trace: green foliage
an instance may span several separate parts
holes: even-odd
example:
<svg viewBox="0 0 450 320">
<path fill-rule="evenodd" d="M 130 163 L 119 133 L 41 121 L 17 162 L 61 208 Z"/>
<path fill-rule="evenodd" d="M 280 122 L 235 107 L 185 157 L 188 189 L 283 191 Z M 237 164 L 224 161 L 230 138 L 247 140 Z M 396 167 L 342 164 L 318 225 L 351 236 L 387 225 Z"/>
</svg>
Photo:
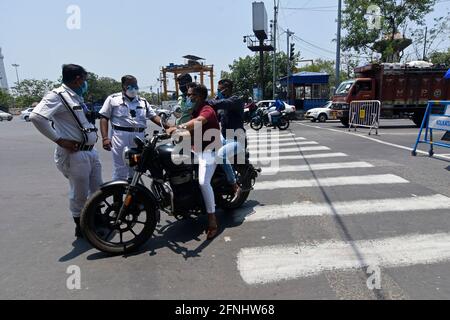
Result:
<svg viewBox="0 0 450 320">
<path fill-rule="evenodd" d="M 120 92 L 122 91 L 122 87 L 120 82 L 108 77 L 100 77 L 93 73 L 89 73 L 87 78 L 89 89 L 85 99 L 87 102 L 91 102 L 93 103 L 98 102 L 102 103 L 110 95 L 114 93 Z"/>
<path fill-rule="evenodd" d="M 0 89 L 0 107 L 2 107 L 5 111 L 9 109 L 9 108 L 13 106 L 13 98 L 9 93 L 7 90 L 4 90 Z"/>
<path fill-rule="evenodd" d="M 140 97 L 145 98 L 150 104 L 154 105 L 158 105 L 158 95 L 155 93 L 150 93 L 141 91 L 140 94 L 139 92 Z"/>
<path fill-rule="evenodd" d="M 445 52 L 435 52 L 431 54 L 430 59 L 432 63 L 437 64 L 443 64 L 450 68 L 450 48 Z"/>
<path fill-rule="evenodd" d="M 34 103 L 40 102 L 47 92 L 55 88 L 56 84 L 52 81 L 46 79 L 42 80 L 30 79 L 26 79 L 21 81 L 17 86 L 13 88 L 13 95 L 16 97 L 15 102 L 15 106 L 21 108 L 28 108 Z"/>
<path fill-rule="evenodd" d="M 408 24 L 424 25 L 424 19 L 426 15 L 432 11 L 436 0 L 410 0 L 406 1 L 402 0 L 345 0 L 345 8 L 343 12 L 342 26 L 346 33 L 342 40 L 343 50 L 354 50 L 359 53 L 373 53 L 376 49 L 376 41 L 381 40 L 380 35 L 388 42 L 381 46 L 382 50 L 382 60 L 385 61 L 395 52 L 396 41 L 393 39 L 398 32 L 404 32 L 407 28 Z M 377 5 L 381 10 L 381 30 L 370 30 L 368 27 L 368 19 L 367 10 L 370 5 Z"/>
<path fill-rule="evenodd" d="M 230 72 L 222 72 L 221 78 L 229 78 L 235 83 L 235 93 L 248 97 L 253 96 L 253 88 L 259 85 L 260 80 L 259 65 L 259 55 L 248 56 L 234 60 L 233 64 L 229 65 Z M 264 80 L 265 84 L 264 95 L 266 97 L 272 96 L 273 80 L 273 54 L 264 53 Z M 277 79 L 287 76 L 288 57 L 284 52 L 279 52 L 276 57 Z M 296 72 L 296 66 L 300 58 L 300 53 L 297 53 L 291 67 L 291 72 Z"/>
</svg>

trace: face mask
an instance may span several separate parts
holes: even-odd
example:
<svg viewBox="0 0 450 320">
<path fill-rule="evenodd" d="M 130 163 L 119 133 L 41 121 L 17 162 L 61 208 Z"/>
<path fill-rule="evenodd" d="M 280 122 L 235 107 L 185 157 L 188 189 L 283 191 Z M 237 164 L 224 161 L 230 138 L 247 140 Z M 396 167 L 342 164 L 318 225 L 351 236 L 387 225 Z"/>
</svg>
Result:
<svg viewBox="0 0 450 320">
<path fill-rule="evenodd" d="M 80 96 L 84 96 L 87 93 L 88 89 L 88 83 L 89 82 L 85 81 L 83 83 L 78 89 L 74 90 L 76 94 Z"/>
<path fill-rule="evenodd" d="M 139 92 L 139 88 L 134 86 L 128 86 L 126 91 L 126 95 L 130 98 L 136 98 Z"/>
<path fill-rule="evenodd" d="M 217 97 L 219 100 L 225 99 L 225 97 L 222 92 L 223 91 L 218 90 Z"/>
<path fill-rule="evenodd" d="M 186 102 L 186 108 L 189 110 L 194 110 L 196 106 L 196 103 L 191 100 L 189 97 Z"/>
</svg>

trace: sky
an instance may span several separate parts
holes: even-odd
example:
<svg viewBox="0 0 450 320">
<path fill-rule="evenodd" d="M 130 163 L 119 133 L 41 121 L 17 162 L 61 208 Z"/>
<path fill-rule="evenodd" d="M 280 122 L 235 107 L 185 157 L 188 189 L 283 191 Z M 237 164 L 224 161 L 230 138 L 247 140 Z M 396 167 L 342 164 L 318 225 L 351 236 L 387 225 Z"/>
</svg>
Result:
<svg viewBox="0 0 450 320">
<path fill-rule="evenodd" d="M 0 0 L 0 41 L 10 88 L 16 81 L 16 74 L 12 64 L 17 63 L 20 80 L 33 78 L 55 80 L 59 78 L 62 64 L 73 63 L 82 65 L 89 71 L 119 80 L 123 74 L 136 75 L 143 90 L 148 91 L 151 85 L 156 92 L 160 68 L 171 63 L 180 64 L 184 62 L 183 55 L 192 54 L 205 58 L 207 63 L 215 66 L 216 83 L 222 70 L 226 71 L 234 59 L 252 54 L 243 42 L 243 36 L 252 34 L 252 0 L 91 0 L 16 0 L 12 1 Z M 335 59 L 336 44 L 332 41 L 336 36 L 337 0 L 280 0 L 279 24 L 281 33 L 288 28 L 303 40 L 296 40 L 296 49 L 300 49 L 303 59 Z M 81 21 L 79 29 L 69 29 L 66 22 L 72 15 L 66 12 L 71 5 L 79 6 Z M 434 12 L 427 20 L 450 8 L 450 0 L 439 0 Z M 269 19 L 273 18 L 273 0 L 265 0 Z M 280 34 L 279 47 L 286 51 L 286 35 Z M 439 45 L 450 47 L 450 40 Z M 303 10 L 287 9 L 298 8 Z"/>
</svg>

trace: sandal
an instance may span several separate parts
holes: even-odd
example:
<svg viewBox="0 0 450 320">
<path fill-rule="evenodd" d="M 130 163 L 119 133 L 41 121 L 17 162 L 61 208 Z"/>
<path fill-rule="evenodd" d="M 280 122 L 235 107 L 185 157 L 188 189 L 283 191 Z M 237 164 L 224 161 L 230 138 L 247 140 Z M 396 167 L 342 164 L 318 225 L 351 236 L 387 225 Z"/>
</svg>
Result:
<svg viewBox="0 0 450 320">
<path fill-rule="evenodd" d="M 214 215 L 214 220 L 212 221 L 209 220 L 208 224 L 208 229 L 206 230 L 207 236 L 207 240 L 211 240 L 213 239 L 217 236 L 218 232 L 218 227 L 217 222 Z"/>
</svg>

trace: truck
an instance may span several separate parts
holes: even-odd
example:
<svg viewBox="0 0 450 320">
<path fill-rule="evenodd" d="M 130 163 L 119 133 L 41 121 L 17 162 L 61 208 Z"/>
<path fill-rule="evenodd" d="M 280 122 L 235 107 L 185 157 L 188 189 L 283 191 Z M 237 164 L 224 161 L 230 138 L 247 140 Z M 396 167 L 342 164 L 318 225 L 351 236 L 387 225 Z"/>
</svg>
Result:
<svg viewBox="0 0 450 320">
<path fill-rule="evenodd" d="M 340 84 L 334 94 L 332 99 L 335 115 L 341 122 L 344 126 L 349 127 L 349 110 L 351 101 L 378 100 L 381 102 L 381 117 L 391 117 L 395 115 L 408 115 L 419 128 L 421 126 L 428 102 L 431 100 L 450 100 L 450 80 L 444 78 L 448 68 L 441 65 L 433 65 L 430 63 L 422 62 L 417 64 L 408 63 L 404 64 L 385 63 L 381 64 L 375 63 L 355 68 L 356 79 L 345 81 Z"/>
</svg>

